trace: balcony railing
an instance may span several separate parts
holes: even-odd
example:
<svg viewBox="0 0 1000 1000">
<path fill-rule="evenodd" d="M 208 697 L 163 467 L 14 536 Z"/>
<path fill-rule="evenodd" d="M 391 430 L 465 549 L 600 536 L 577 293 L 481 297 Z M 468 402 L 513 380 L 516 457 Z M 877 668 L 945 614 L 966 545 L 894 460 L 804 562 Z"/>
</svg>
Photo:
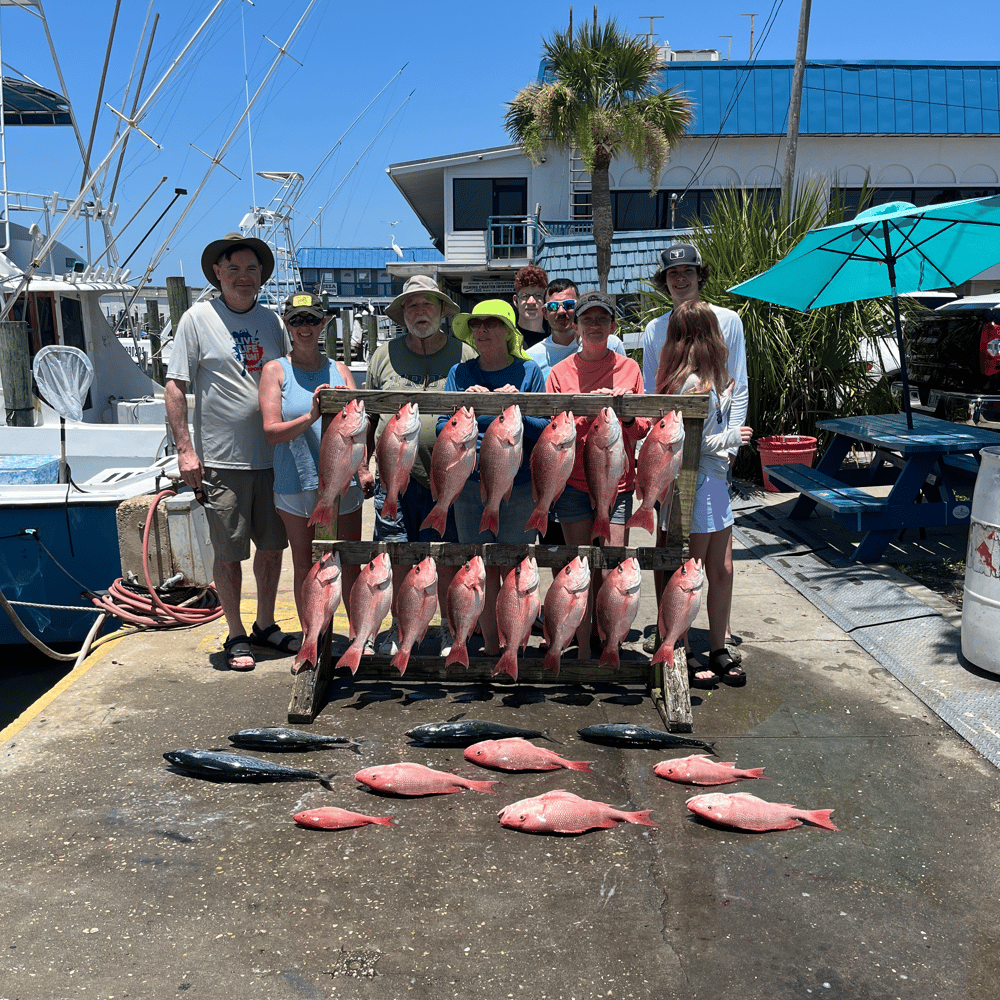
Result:
<svg viewBox="0 0 1000 1000">
<path fill-rule="evenodd" d="M 533 260 L 536 255 L 539 243 L 539 223 L 534 217 L 514 216 L 491 216 L 488 221 L 487 240 L 487 255 L 489 260 Z"/>
<path fill-rule="evenodd" d="M 545 221 L 541 223 L 544 235 L 561 236 L 590 235 L 593 230 L 592 220 L 567 221 Z"/>
</svg>

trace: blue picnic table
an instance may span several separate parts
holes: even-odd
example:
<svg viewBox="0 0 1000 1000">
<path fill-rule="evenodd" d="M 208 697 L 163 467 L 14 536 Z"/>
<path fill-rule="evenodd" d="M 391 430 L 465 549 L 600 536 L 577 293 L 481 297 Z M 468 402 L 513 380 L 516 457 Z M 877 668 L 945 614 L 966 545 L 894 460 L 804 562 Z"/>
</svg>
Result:
<svg viewBox="0 0 1000 1000">
<path fill-rule="evenodd" d="M 845 527 L 864 534 L 851 559 L 863 563 L 879 561 L 892 539 L 904 529 L 969 523 L 972 501 L 956 494 L 956 488 L 965 487 L 966 494 L 978 468 L 979 452 L 983 447 L 1000 445 L 1000 433 L 970 425 L 958 424 L 921 414 L 913 414 L 914 428 L 907 428 L 905 413 L 889 414 L 838 418 L 820 422 L 816 426 L 835 435 L 814 469 L 802 464 L 767 465 L 768 478 L 785 484 L 801 494 L 789 515 L 796 520 L 808 517 L 818 504 L 830 509 L 835 519 Z M 845 458 L 856 443 L 873 454 L 868 467 L 841 468 Z M 872 495 L 863 488 L 892 483 L 888 496 Z"/>
</svg>

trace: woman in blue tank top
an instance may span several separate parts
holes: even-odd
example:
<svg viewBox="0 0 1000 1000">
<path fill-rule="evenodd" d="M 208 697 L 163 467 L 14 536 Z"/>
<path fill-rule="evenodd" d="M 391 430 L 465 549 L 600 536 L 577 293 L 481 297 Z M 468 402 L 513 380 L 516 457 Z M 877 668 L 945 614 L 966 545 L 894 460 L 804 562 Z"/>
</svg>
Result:
<svg viewBox="0 0 1000 1000">
<path fill-rule="evenodd" d="M 292 554 L 295 602 L 301 622 L 303 615 L 301 587 L 312 566 L 313 527 L 307 525 L 318 500 L 318 461 L 321 431 L 318 390 L 325 388 L 357 388 L 349 368 L 341 362 L 329 359 L 319 351 L 319 339 L 325 318 L 322 300 L 307 293 L 295 293 L 285 301 L 282 316 L 293 347 L 288 355 L 265 364 L 260 378 L 259 397 L 265 435 L 274 446 L 274 503 L 286 528 Z M 337 535 L 344 540 L 361 540 L 363 491 L 357 477 L 341 500 Z M 346 564 L 342 566 L 344 606 L 361 567 Z M 374 480 L 366 464 L 362 464 L 360 483 L 367 483 L 370 496 Z"/>
</svg>

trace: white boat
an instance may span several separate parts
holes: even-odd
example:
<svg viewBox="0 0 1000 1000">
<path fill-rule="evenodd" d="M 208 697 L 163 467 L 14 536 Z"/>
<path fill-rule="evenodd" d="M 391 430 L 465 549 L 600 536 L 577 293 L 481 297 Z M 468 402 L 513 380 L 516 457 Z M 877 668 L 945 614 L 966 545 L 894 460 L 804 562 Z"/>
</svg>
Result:
<svg viewBox="0 0 1000 1000">
<path fill-rule="evenodd" d="M 0 195 L 0 329 L 0 400 L 7 423 L 0 427 L 0 589 L 8 605 L 0 615 L 0 644 L 25 642 L 11 616 L 16 615 L 34 636 L 46 643 L 80 643 L 96 619 L 91 602 L 80 591 L 102 591 L 122 574 L 115 513 L 120 502 L 168 486 L 177 461 L 169 457 L 162 389 L 133 360 L 108 323 L 100 298 L 114 293 L 132 299 L 136 290 L 110 250 L 111 235 L 106 212 L 99 227 L 104 238 L 94 256 L 105 266 L 92 267 L 67 244 L 49 238 L 67 212 L 88 226 L 99 217 L 100 196 L 74 209 L 69 198 L 12 190 L 7 178 L 13 166 L 4 157 Z M 49 344 L 82 350 L 93 368 L 93 380 L 79 410 L 79 419 L 65 419 L 41 398 L 30 380 L 30 362 Z M 6 76 L 0 89 L 3 125 L 75 125 L 67 95 Z M 32 16 L 45 18 L 40 3 L 28 2 Z M 14 213 L 23 213 L 27 227 L 11 220 Z M 30 163 L 21 167 L 30 176 Z"/>
</svg>

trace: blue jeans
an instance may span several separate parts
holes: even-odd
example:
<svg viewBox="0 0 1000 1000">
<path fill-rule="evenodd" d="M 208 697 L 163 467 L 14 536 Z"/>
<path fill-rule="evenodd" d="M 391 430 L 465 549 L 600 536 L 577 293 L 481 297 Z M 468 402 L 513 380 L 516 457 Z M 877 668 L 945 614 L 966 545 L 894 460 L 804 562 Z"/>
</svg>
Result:
<svg viewBox="0 0 1000 1000">
<path fill-rule="evenodd" d="M 457 525 L 459 541 L 466 544 L 479 544 L 497 542 L 508 544 L 530 544 L 536 542 L 537 534 L 536 530 L 526 531 L 525 525 L 535 506 L 532 496 L 530 481 L 514 485 L 509 500 L 501 500 L 499 510 L 499 532 L 496 536 L 492 531 L 479 532 L 479 525 L 485 505 L 480 498 L 480 482 L 469 479 L 452 507 Z"/>
</svg>

